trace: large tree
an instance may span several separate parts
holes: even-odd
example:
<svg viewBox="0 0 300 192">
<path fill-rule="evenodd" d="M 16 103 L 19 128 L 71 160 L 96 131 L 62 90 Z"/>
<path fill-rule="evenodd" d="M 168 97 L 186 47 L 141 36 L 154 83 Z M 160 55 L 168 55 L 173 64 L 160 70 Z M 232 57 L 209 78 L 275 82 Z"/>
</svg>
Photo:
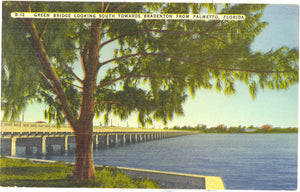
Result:
<svg viewBox="0 0 300 192">
<path fill-rule="evenodd" d="M 175 115 L 183 115 L 182 105 L 189 94 L 193 95 L 196 89 L 210 89 L 214 88 L 227 94 L 235 94 L 234 82 L 240 81 L 249 86 L 249 91 L 253 98 L 258 88 L 285 89 L 298 81 L 298 50 L 283 48 L 265 53 L 254 52 L 249 48 L 252 42 L 267 23 L 260 21 L 265 5 L 247 4 L 221 5 L 217 8 L 214 4 L 139 3 L 73 2 L 23 2 L 3 2 L 2 61 L 2 107 L 5 119 L 11 120 L 19 116 L 22 111 L 29 103 L 40 102 L 47 104 L 48 108 L 44 113 L 46 119 L 61 124 L 66 120 L 74 131 L 76 139 L 76 156 L 73 181 L 82 182 L 93 178 L 92 143 L 93 119 L 103 115 L 106 121 L 111 113 L 125 120 L 131 113 L 137 113 L 138 120 L 143 126 L 155 119 L 167 122 Z M 15 11 L 30 12 L 59 12 L 132 13 L 200 13 L 243 14 L 247 17 L 244 21 L 141 20 L 67 19 L 15 19 L 10 17 L 10 13 Z M 113 57 L 105 60 L 103 49 L 113 43 Z"/>
</svg>

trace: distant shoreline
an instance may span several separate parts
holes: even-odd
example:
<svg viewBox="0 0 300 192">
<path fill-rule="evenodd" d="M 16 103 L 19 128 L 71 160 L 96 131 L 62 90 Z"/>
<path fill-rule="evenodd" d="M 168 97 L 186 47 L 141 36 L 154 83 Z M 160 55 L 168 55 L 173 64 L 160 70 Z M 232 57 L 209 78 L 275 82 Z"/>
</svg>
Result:
<svg viewBox="0 0 300 192">
<path fill-rule="evenodd" d="M 264 133 L 260 132 L 256 132 L 252 133 L 254 132 L 246 133 L 248 132 L 236 133 L 220 133 L 214 132 L 216 133 L 200 133 L 203 134 L 298 134 L 298 132 L 289 132 L 291 133 L 285 132 L 275 132 L 277 133 L 273 132 L 266 132 Z"/>
<path fill-rule="evenodd" d="M 198 132 L 202 134 L 212 134 L 216 133 L 221 134 L 281 134 L 298 133 L 298 128 L 271 128 L 267 130 L 262 129 L 258 128 L 249 128 L 233 127 L 229 128 L 219 127 L 212 128 L 194 127 L 196 128 L 191 127 L 187 128 L 183 127 L 184 128 L 173 128 L 168 130 L 185 131 L 193 131 Z"/>
</svg>

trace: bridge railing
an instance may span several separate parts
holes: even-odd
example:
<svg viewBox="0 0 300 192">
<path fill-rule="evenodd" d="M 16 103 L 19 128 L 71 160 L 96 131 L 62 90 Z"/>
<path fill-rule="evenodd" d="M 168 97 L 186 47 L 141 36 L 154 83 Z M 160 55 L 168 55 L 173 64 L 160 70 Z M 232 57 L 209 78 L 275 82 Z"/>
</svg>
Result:
<svg viewBox="0 0 300 192">
<path fill-rule="evenodd" d="M 73 132 L 70 126 L 68 125 L 60 125 L 58 128 L 55 124 L 41 123 L 37 123 L 17 122 L 1 122 L 1 132 L 9 132 L 14 133 L 14 132 L 18 133 L 27 132 L 47 132 L 52 133 L 69 132 Z M 166 131 L 168 130 L 156 129 L 146 129 L 138 128 L 118 127 L 110 127 L 98 126 L 94 126 L 93 128 L 93 132 L 157 132 Z M 178 132 L 173 130 L 172 132 Z"/>
<path fill-rule="evenodd" d="M 18 122 L 1 122 L 1 132 L 20 132 L 18 133 L 27 132 L 72 132 L 72 130 L 69 126 L 65 125 L 61 125 L 60 128 L 53 124 L 41 123 L 36 123 Z"/>
</svg>

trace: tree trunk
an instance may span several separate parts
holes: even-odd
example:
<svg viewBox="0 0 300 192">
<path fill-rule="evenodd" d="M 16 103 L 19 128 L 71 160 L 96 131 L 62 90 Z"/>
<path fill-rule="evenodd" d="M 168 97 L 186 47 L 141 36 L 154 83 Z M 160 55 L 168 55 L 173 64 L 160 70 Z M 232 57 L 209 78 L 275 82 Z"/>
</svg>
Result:
<svg viewBox="0 0 300 192">
<path fill-rule="evenodd" d="M 76 153 L 75 166 L 73 171 L 72 178 L 74 182 L 78 182 L 83 183 L 81 182 L 86 182 L 91 179 L 94 179 L 93 154 L 92 156 L 92 139 L 93 141 L 92 132 L 92 125 L 86 126 L 90 123 L 85 124 L 87 125 L 81 124 L 83 126 L 79 129 L 83 131 L 75 131 Z"/>
<path fill-rule="evenodd" d="M 87 47 L 83 46 L 85 50 L 81 53 L 84 76 L 83 82 L 80 81 L 83 86 L 83 90 L 80 103 L 81 105 L 79 112 L 78 118 L 76 118 L 69 107 L 68 100 L 62 87 L 61 81 L 51 63 L 47 53 L 42 43 L 41 38 L 32 19 L 23 19 L 22 21 L 27 28 L 32 40 L 35 51 L 40 61 L 45 74 L 41 73 L 40 74 L 49 88 L 57 97 L 58 101 L 67 120 L 75 133 L 76 145 L 76 152 L 75 167 L 72 176 L 74 182 L 85 182 L 95 177 L 94 176 L 92 153 L 92 143 L 93 117 L 93 112 L 94 100 L 93 95 L 95 90 L 96 74 L 99 69 L 98 64 L 100 43 L 100 31 L 103 20 L 96 20 L 91 23 L 90 30 L 90 39 L 89 43 L 86 43 Z M 29 1 L 20 3 L 21 7 L 24 12 L 31 12 Z"/>
</svg>

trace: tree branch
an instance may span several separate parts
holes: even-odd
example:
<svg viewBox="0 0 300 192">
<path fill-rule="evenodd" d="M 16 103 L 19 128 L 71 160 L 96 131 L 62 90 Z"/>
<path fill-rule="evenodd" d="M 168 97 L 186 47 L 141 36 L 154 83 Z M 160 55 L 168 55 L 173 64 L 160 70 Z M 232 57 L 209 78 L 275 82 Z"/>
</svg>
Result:
<svg viewBox="0 0 300 192">
<path fill-rule="evenodd" d="M 100 104 L 114 104 L 124 106 L 138 109 L 138 107 L 128 104 L 122 103 L 118 101 L 107 101 L 103 100 L 101 101 L 97 101 L 93 104 L 95 105 Z"/>
<path fill-rule="evenodd" d="M 210 32 L 211 29 L 219 23 L 222 21 L 215 21 L 215 22 L 211 24 L 208 28 L 209 29 L 207 29 L 203 32 L 206 33 Z"/>
<path fill-rule="evenodd" d="M 124 7 L 127 3 L 128 2 L 124 2 L 119 5 L 113 10 L 112 9 L 112 13 L 115 13 L 116 12 L 120 9 Z"/>
<path fill-rule="evenodd" d="M 108 12 L 107 11 L 109 7 L 110 3 L 109 1 L 106 5 L 105 9 L 104 7 L 104 12 Z"/>
<path fill-rule="evenodd" d="M 103 3 L 105 2 L 100 2 L 99 5 L 99 12 L 103 12 Z"/>
<path fill-rule="evenodd" d="M 81 80 L 73 71 L 69 66 L 66 66 L 68 65 L 55 56 L 56 60 L 64 66 L 67 70 L 79 83 L 83 84 L 82 78 Z"/>
<path fill-rule="evenodd" d="M 51 91 L 56 95 L 58 94 L 58 92 L 49 81 L 45 75 L 40 71 L 37 71 L 38 74 L 41 78 L 46 84 Z"/>
<path fill-rule="evenodd" d="M 86 76 L 86 72 L 87 58 L 88 46 L 88 42 L 85 42 L 82 46 L 80 50 L 80 54 L 81 66 L 84 78 Z"/>
<path fill-rule="evenodd" d="M 105 45 L 123 37 L 135 35 L 141 33 L 160 33 L 177 34 L 193 34 L 204 35 L 208 37 L 212 38 L 228 46 L 229 46 L 226 42 L 213 36 L 207 34 L 206 31 L 197 32 L 179 31 L 161 30 L 139 30 L 141 31 L 128 32 L 130 33 L 123 34 L 108 40 L 100 44 L 101 47 Z"/>
<path fill-rule="evenodd" d="M 125 59 L 130 57 L 141 56 L 157 56 L 164 57 L 170 59 L 184 62 L 188 62 L 191 63 L 191 62 L 185 59 L 177 58 L 178 57 L 169 56 L 164 54 L 158 53 L 133 53 L 135 54 L 131 54 L 120 57 L 116 57 L 112 59 L 99 63 L 100 66 L 101 64 L 101 66 L 106 64 L 112 62 L 119 60 Z M 206 61 L 209 61 L 207 60 L 203 61 L 197 63 L 202 63 Z M 211 60 L 213 59 L 208 59 Z"/>
<path fill-rule="evenodd" d="M 80 90 L 81 91 L 84 89 L 81 87 L 68 82 L 63 81 L 62 83 L 67 84 L 71 86 Z"/>
<path fill-rule="evenodd" d="M 202 33 L 203 35 L 216 40 L 224 44 L 224 45 L 231 46 L 228 44 L 224 41 L 214 36 L 210 35 L 206 33 Z"/>
<path fill-rule="evenodd" d="M 25 9 L 21 3 L 22 2 L 16 2 L 16 3 L 20 8 L 20 9 L 24 11 L 24 9 Z M 23 2 L 23 3 L 25 7 L 25 3 L 27 2 Z"/>
<path fill-rule="evenodd" d="M 80 122 L 84 123 L 88 122 L 92 122 L 92 121 L 94 117 L 94 111 L 93 113 L 94 107 L 94 99 L 93 101 L 94 95 L 94 91 L 96 82 L 98 67 L 98 60 L 99 52 L 100 46 L 99 48 L 100 35 L 101 25 L 103 21 L 104 20 L 95 20 L 91 23 L 90 28 L 90 37 L 88 43 L 86 44 L 86 48 L 88 49 L 85 50 L 86 58 L 85 55 L 81 54 L 81 58 L 84 62 L 82 64 L 84 68 L 83 87 L 82 96 L 81 96 L 79 113 L 78 120 Z M 81 131 L 81 127 L 78 127 L 79 131 Z"/>
<path fill-rule="evenodd" d="M 48 19 L 46 19 L 44 23 L 43 27 L 40 32 L 39 34 L 40 40 L 42 36 L 44 31 L 45 31 L 45 29 L 48 23 Z"/>
<path fill-rule="evenodd" d="M 101 83 L 97 86 L 96 87 L 95 89 L 97 89 L 111 84 L 120 80 L 130 78 L 171 78 L 171 76 L 154 75 L 153 75 L 125 75 L 127 76 L 122 76 L 108 81 Z"/>
<path fill-rule="evenodd" d="M 96 73 L 98 62 L 98 56 L 100 47 L 98 43 L 99 43 L 100 38 L 100 34 L 101 26 L 103 22 L 103 20 L 96 20 L 91 24 L 90 29 L 90 38 L 91 42 L 88 42 L 87 46 L 88 50 L 87 54 L 88 58 L 87 63 L 88 64 L 86 67 L 86 72 L 91 73 Z"/>
<path fill-rule="evenodd" d="M 26 18 L 28 19 L 24 19 L 24 23 L 27 28 L 30 35 L 31 35 L 34 49 L 40 61 L 42 67 L 45 73 L 45 75 L 51 82 L 56 91 L 56 95 L 61 106 L 64 114 L 71 126 L 72 127 L 74 127 L 75 119 L 68 105 L 68 103 L 60 83 L 60 81 L 52 66 L 51 65 L 49 58 L 39 37 L 36 27 L 31 19 Z M 24 12 L 30 12 L 30 6 L 29 2 L 22 2 L 24 6 Z"/>
<path fill-rule="evenodd" d="M 204 63 L 211 60 L 215 60 L 215 58 L 210 58 L 198 62 L 190 61 L 189 60 L 176 57 L 170 56 L 164 54 L 158 53 L 134 53 L 136 54 L 131 54 L 120 57 L 117 57 L 98 64 L 101 65 L 101 66 L 106 64 L 112 62 L 119 60 L 125 59 L 130 57 L 141 56 L 155 56 L 164 57 L 169 59 L 178 61 L 186 63 L 189 63 L 200 66 L 201 67 L 210 69 L 226 71 L 242 72 L 257 73 L 283 73 L 295 71 L 296 70 L 278 71 L 270 71 L 254 70 L 242 69 L 238 69 L 234 68 L 234 69 L 229 68 L 225 68 L 207 65 L 202 64 Z"/>
</svg>

